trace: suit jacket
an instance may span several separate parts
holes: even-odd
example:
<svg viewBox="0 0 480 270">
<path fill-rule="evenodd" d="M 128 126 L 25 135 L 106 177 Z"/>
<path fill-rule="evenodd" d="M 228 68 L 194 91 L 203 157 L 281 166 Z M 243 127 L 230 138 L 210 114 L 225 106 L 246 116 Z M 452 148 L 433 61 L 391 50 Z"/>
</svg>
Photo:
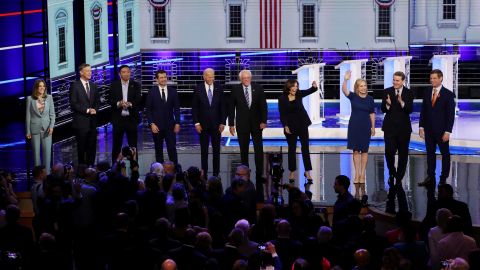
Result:
<svg viewBox="0 0 480 270">
<path fill-rule="evenodd" d="M 149 92 L 146 101 L 145 107 L 149 125 L 155 123 L 160 130 L 163 130 L 173 128 L 175 124 L 180 124 L 180 104 L 176 88 L 171 86 L 167 86 L 167 101 L 165 102 L 162 101 L 160 92 L 159 88 L 156 84 Z"/>
<path fill-rule="evenodd" d="M 226 109 L 223 91 L 223 89 L 220 84 L 214 83 L 213 90 L 212 104 L 210 105 L 207 94 L 204 81 L 195 87 L 193 95 L 192 108 L 193 123 L 200 123 L 203 128 L 209 128 L 218 129 L 218 126 L 221 124 L 225 125 L 226 119 Z"/>
<path fill-rule="evenodd" d="M 73 82 L 70 88 L 69 99 L 70 97 L 70 105 L 73 112 L 73 116 L 72 127 L 78 129 L 85 129 L 96 128 L 96 115 L 87 114 L 87 109 L 91 108 L 95 109 L 98 113 L 100 102 L 100 97 L 98 92 L 97 85 L 91 81 L 89 81 L 90 93 L 90 99 L 87 95 L 86 90 L 81 80 L 76 80 L 78 81 Z"/>
<path fill-rule="evenodd" d="M 445 132 L 452 132 L 455 116 L 455 94 L 446 88 L 442 86 L 437 99 L 434 107 L 432 107 L 432 101 L 431 103 L 433 87 L 425 92 L 423 99 L 420 117 L 419 127 L 423 127 L 426 133 L 433 134 L 434 138 L 440 139 Z"/>
<path fill-rule="evenodd" d="M 280 119 L 283 126 L 288 126 L 292 132 L 296 132 L 296 130 L 304 128 L 310 126 L 312 123 L 304 107 L 302 102 L 303 98 L 317 91 L 319 89 L 311 87 L 310 89 L 296 92 L 296 98 L 292 105 L 288 98 L 288 94 L 282 94 L 278 99 L 278 103 L 280 115 Z"/>
<path fill-rule="evenodd" d="M 32 96 L 27 97 L 26 114 L 26 134 L 38 134 L 45 131 L 50 128 L 53 128 L 55 123 L 55 115 L 54 104 L 53 99 L 51 95 L 47 95 L 45 102 L 45 107 L 43 112 L 41 114 L 37 107 L 36 100 L 31 97 Z"/>
<path fill-rule="evenodd" d="M 383 130 L 386 137 L 393 136 L 401 134 L 409 134 L 412 132 L 410 116 L 408 116 L 412 113 L 413 105 L 413 94 L 411 90 L 404 86 L 402 92 L 401 96 L 404 103 L 404 107 L 402 108 L 396 97 L 395 88 L 391 87 L 384 90 L 382 101 L 381 110 L 385 114 L 382 126 L 382 130 Z M 388 110 L 387 108 L 387 96 L 390 96 L 391 104 Z"/>
<path fill-rule="evenodd" d="M 242 84 L 236 85 L 232 88 L 231 95 L 231 99 L 229 117 L 229 126 L 236 126 L 237 131 L 244 133 L 251 131 L 253 129 L 259 129 L 260 123 L 267 123 L 267 112 L 268 112 L 266 99 L 263 87 L 258 84 L 251 83 L 252 97 L 250 109 L 249 108 L 244 95 L 244 88 Z"/>
<path fill-rule="evenodd" d="M 122 112 L 122 108 L 118 108 L 117 103 L 123 100 L 122 88 L 122 84 L 121 80 L 117 80 L 111 83 L 110 92 L 109 103 L 112 108 L 112 123 L 116 124 L 123 118 L 121 114 Z M 139 122 L 139 108 L 141 101 L 141 91 L 140 84 L 132 80 L 129 80 L 128 90 L 127 97 L 127 101 L 132 103 L 132 107 L 129 107 L 128 109 L 130 117 L 137 123 Z"/>
</svg>

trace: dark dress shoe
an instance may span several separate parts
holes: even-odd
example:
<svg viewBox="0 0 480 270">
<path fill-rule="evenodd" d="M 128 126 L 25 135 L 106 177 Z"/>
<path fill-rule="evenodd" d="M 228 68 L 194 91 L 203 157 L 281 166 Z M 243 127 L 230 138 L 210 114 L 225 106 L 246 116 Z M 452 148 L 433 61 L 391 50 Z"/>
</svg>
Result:
<svg viewBox="0 0 480 270">
<path fill-rule="evenodd" d="M 434 180 L 432 178 L 428 177 L 427 176 L 423 182 L 419 182 L 418 185 L 419 187 L 423 187 L 421 186 L 425 187 L 430 186 L 433 182 L 434 184 Z"/>
</svg>

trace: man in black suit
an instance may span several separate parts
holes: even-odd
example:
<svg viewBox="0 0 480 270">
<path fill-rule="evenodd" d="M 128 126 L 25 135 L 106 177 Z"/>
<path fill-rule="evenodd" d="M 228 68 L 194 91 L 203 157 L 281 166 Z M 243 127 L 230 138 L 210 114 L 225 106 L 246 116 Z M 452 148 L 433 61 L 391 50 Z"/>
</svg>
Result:
<svg viewBox="0 0 480 270">
<path fill-rule="evenodd" d="M 73 113 L 72 128 L 75 130 L 77 143 L 78 161 L 79 164 L 85 164 L 91 166 L 95 164 L 97 137 L 97 129 L 96 131 L 97 119 L 96 115 L 99 107 L 100 99 L 96 84 L 91 82 L 90 81 L 92 73 L 91 66 L 84 63 L 79 66 L 80 80 L 73 82 L 71 86 L 69 94 L 70 104 Z"/>
<path fill-rule="evenodd" d="M 110 88 L 110 95 L 109 102 L 112 108 L 112 118 L 111 120 L 113 128 L 112 160 L 115 161 L 120 152 L 122 146 L 123 136 L 126 133 L 128 144 L 128 146 L 137 148 L 137 128 L 139 121 L 139 106 L 141 102 L 141 89 L 138 83 L 130 79 L 131 74 L 130 69 L 127 65 L 122 65 L 119 69 L 120 80 L 113 81 Z"/>
<path fill-rule="evenodd" d="M 163 142 L 165 139 L 169 159 L 176 164 L 178 163 L 176 144 L 176 135 L 180 130 L 180 104 L 177 91 L 174 87 L 170 86 L 167 87 L 167 76 L 166 71 L 160 70 L 155 73 L 155 75 L 158 85 L 152 87 L 148 94 L 145 105 L 148 122 L 152 131 L 155 148 L 156 161 L 162 163 L 164 162 L 163 153 Z"/>
<path fill-rule="evenodd" d="M 192 115 L 196 130 L 200 135 L 201 159 L 201 166 L 204 173 L 206 175 L 208 171 L 208 151 L 209 141 L 211 140 L 213 155 L 213 175 L 218 177 L 220 164 L 220 146 L 221 134 L 224 130 L 226 117 L 226 110 L 223 93 L 223 90 L 220 84 L 214 82 L 214 70 L 210 68 L 206 68 L 203 73 L 204 82 L 197 85 L 194 91 L 192 105 Z"/>
<path fill-rule="evenodd" d="M 388 183 L 390 187 L 388 196 L 386 213 L 395 213 L 395 195 L 398 195 L 399 211 L 408 211 L 408 207 L 405 194 L 401 182 L 405 174 L 408 160 L 410 136 L 412 131 L 410 118 L 409 116 L 412 111 L 413 105 L 413 92 L 404 86 L 405 74 L 400 71 L 396 71 L 393 76 L 393 86 L 384 90 L 382 101 L 382 111 L 385 115 L 382 127 L 384 132 L 385 150 L 385 156 L 389 173 Z M 398 165 L 395 169 L 395 156 L 398 150 Z"/>
<path fill-rule="evenodd" d="M 242 70 L 239 75 L 240 82 L 242 83 L 233 87 L 231 93 L 231 99 L 229 117 L 230 132 L 233 137 L 237 131 L 241 155 L 241 160 L 244 165 L 249 165 L 248 156 L 249 150 L 250 134 L 253 141 L 255 157 L 256 179 L 263 179 L 263 149 L 262 132 L 267 124 L 267 104 L 265 94 L 262 86 L 251 82 L 252 76 L 250 70 Z"/>
<path fill-rule="evenodd" d="M 443 76 L 442 71 L 435 69 L 430 72 L 430 81 L 432 88 L 428 89 L 424 94 L 420 116 L 419 127 L 419 136 L 425 140 L 427 155 L 427 176 L 425 180 L 418 185 L 427 187 L 427 197 L 431 202 L 434 197 L 435 188 L 436 150 L 437 144 L 439 148 L 442 156 L 442 169 L 440 177 L 440 184 L 445 184 L 450 172 L 450 162 L 449 139 L 453 128 L 455 116 L 455 93 L 442 86 Z"/>
</svg>

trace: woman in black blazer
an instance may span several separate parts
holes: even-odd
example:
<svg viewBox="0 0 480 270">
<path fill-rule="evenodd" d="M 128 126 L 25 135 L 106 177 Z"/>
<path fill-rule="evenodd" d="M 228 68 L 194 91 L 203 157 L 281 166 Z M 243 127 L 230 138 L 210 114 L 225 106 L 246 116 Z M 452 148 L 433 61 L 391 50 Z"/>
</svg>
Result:
<svg viewBox="0 0 480 270">
<path fill-rule="evenodd" d="M 311 121 L 303 105 L 302 101 L 303 97 L 310 95 L 318 90 L 317 84 L 314 80 L 310 89 L 303 91 L 299 91 L 298 86 L 298 81 L 290 79 L 284 84 L 283 93 L 278 99 L 278 103 L 280 115 L 280 119 L 283 126 L 288 145 L 288 165 L 290 173 L 289 178 L 290 182 L 293 182 L 296 169 L 296 151 L 297 137 L 300 137 L 302 156 L 303 157 L 306 181 L 305 185 L 309 185 L 313 184 L 310 172 L 312 169 L 309 150 L 309 135 L 308 128 L 311 124 Z"/>
</svg>

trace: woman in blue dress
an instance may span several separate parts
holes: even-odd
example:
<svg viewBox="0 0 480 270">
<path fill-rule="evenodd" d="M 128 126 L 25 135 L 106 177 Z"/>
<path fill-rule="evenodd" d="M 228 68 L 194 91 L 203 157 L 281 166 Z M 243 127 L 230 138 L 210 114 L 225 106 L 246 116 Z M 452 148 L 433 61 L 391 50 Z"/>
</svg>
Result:
<svg viewBox="0 0 480 270">
<path fill-rule="evenodd" d="M 354 92 L 350 92 L 347 88 L 347 83 L 351 77 L 351 71 L 347 71 L 345 74 L 342 86 L 342 91 L 346 97 L 351 101 L 351 114 L 348 126 L 348 136 L 347 134 L 348 143 L 347 148 L 353 150 L 353 160 L 355 171 L 354 181 L 355 191 L 356 189 L 355 195 L 359 197 L 365 194 L 365 176 L 368 157 L 368 152 L 371 136 L 375 136 L 375 106 L 373 97 L 368 95 L 367 84 L 365 80 L 361 79 L 356 79 L 354 86 Z"/>
</svg>

